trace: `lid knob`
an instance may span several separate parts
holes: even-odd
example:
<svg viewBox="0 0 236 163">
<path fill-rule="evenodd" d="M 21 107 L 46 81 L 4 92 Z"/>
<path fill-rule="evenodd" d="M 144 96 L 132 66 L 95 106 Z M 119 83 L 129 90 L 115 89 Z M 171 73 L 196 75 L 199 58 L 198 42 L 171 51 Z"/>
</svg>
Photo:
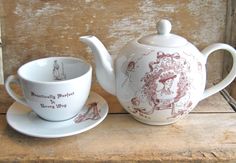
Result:
<svg viewBox="0 0 236 163">
<path fill-rule="evenodd" d="M 180 47 L 185 46 L 188 42 L 186 39 L 178 35 L 176 35 L 172 33 L 170 33 L 171 31 L 172 26 L 170 22 L 171 21 L 169 21 L 165 19 L 161 19 L 156 25 L 156 27 L 158 34 L 151 34 L 144 36 L 139 39 L 138 38 L 138 43 L 143 44 L 141 45 L 146 45 L 158 47 L 171 47 L 169 48 L 176 47 Z"/>
<path fill-rule="evenodd" d="M 156 26 L 157 30 L 160 35 L 165 35 L 170 33 L 172 26 L 169 20 L 163 19 L 161 19 L 157 24 Z"/>
</svg>

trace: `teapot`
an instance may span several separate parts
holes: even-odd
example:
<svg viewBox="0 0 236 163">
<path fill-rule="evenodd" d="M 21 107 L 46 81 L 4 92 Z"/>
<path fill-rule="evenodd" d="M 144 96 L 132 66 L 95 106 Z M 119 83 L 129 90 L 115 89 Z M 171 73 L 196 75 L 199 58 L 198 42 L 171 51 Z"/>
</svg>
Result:
<svg viewBox="0 0 236 163">
<path fill-rule="evenodd" d="M 173 123 L 184 117 L 202 100 L 220 91 L 232 82 L 236 75 L 236 50 L 229 45 L 221 43 L 216 43 L 209 46 L 200 52 L 197 48 L 183 37 L 170 33 L 172 27 L 170 21 L 163 19 L 157 23 L 157 28 L 158 34 L 151 34 L 132 40 L 121 49 L 117 56 L 110 55 L 102 43 L 94 36 L 83 36 L 79 39 L 90 47 L 95 57 L 96 69 L 96 76 L 99 83 L 105 90 L 111 94 L 116 96 L 124 109 L 129 113 L 137 120 L 146 124 L 155 125 L 164 125 Z M 233 65 L 229 74 L 219 83 L 205 90 L 206 78 L 206 64 L 208 56 L 213 52 L 220 49 L 229 51 L 233 59 Z"/>
</svg>

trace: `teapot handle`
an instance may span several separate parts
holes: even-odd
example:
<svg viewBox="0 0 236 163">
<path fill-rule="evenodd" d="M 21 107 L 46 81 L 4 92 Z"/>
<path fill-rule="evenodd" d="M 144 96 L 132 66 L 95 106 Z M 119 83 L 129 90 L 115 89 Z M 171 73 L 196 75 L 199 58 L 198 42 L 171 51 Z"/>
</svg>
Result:
<svg viewBox="0 0 236 163">
<path fill-rule="evenodd" d="M 222 81 L 215 85 L 205 90 L 201 99 L 202 100 L 220 91 L 230 84 L 234 79 L 236 76 L 236 50 L 231 46 L 226 44 L 220 43 L 215 43 L 217 44 L 213 44 L 205 48 L 202 52 L 204 55 L 206 61 L 207 61 L 208 56 L 213 52 L 217 50 L 225 50 L 231 53 L 233 60 L 233 65 L 231 71 L 229 73 Z"/>
</svg>

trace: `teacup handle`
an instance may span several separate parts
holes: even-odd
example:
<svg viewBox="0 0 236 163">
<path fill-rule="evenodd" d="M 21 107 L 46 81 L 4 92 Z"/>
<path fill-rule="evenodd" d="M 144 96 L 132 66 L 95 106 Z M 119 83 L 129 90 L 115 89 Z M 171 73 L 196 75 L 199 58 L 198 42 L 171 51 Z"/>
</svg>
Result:
<svg viewBox="0 0 236 163">
<path fill-rule="evenodd" d="M 20 85 L 20 81 L 18 77 L 16 75 L 12 75 L 8 77 L 5 82 L 5 88 L 8 94 L 14 99 L 18 102 L 22 104 L 27 106 L 27 103 L 24 97 L 16 94 L 15 91 L 14 92 L 10 86 L 11 83 L 14 83 Z"/>
<path fill-rule="evenodd" d="M 220 43 L 215 43 L 217 44 L 213 44 L 205 48 L 202 52 L 204 55 L 206 62 L 208 57 L 212 52 L 213 52 L 217 50 L 225 50 L 231 53 L 233 60 L 233 65 L 231 71 L 229 73 L 222 81 L 215 85 L 205 90 L 201 99 L 202 100 L 218 92 L 223 89 L 231 83 L 234 79 L 236 75 L 236 50 L 231 46 L 226 44 Z"/>
</svg>

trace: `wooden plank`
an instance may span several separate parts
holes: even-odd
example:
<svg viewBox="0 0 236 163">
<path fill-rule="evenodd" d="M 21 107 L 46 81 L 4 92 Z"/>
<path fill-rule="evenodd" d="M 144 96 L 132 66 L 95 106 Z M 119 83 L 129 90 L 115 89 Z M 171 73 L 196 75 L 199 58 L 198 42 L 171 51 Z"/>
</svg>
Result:
<svg viewBox="0 0 236 163">
<path fill-rule="evenodd" d="M 231 108 L 223 97 L 218 93 L 200 102 L 197 106 L 192 112 L 234 112 L 232 108 Z M 92 87 L 92 91 L 94 91 L 101 95 L 108 103 L 109 107 L 109 113 L 126 113 L 126 112 L 119 103 L 119 102 L 116 97 L 111 95 L 103 90 L 97 83 L 93 83 Z M 14 101 L 6 92 L 3 85 L 0 85 L 0 95 L 1 93 L 0 100 L 0 113 L 6 113 L 6 112 L 9 107 Z M 14 89 L 19 93 L 20 93 L 19 88 L 15 86 L 15 87 L 12 88 Z"/>
<path fill-rule="evenodd" d="M 0 85 L 0 113 L 6 113 L 7 110 L 14 101 L 7 93 L 5 90 L 4 85 Z M 17 90 L 19 89 L 14 89 Z"/>
<path fill-rule="evenodd" d="M 4 56 L 4 72 L 5 76 L 15 73 L 19 66 L 31 60 L 43 57 L 59 55 L 68 55 L 81 58 L 91 63 L 94 57 L 85 45 L 79 41 L 79 36 L 93 34 L 100 38 L 111 54 L 115 54 L 129 41 L 140 36 L 156 32 L 155 26 L 156 22 L 162 18 L 168 18 L 172 23 L 172 32 L 186 38 L 201 50 L 213 42 L 224 42 L 225 32 L 226 7 L 227 1 L 223 0 L 213 1 L 204 0 L 204 1 L 199 0 L 191 1 L 187 0 L 175 1 L 158 0 L 154 1 L 147 0 L 103 1 L 86 0 L 72 1 L 59 0 L 55 1 L 44 0 L 27 1 L 5 0 L 1 0 L 1 5 L 4 11 L 3 24 L 3 41 L 5 46 L 3 50 Z M 223 62 L 222 55 L 216 55 L 208 61 L 208 66 L 209 74 L 208 82 L 211 83 L 217 79 L 221 79 Z"/>
<path fill-rule="evenodd" d="M 2 46 L 2 18 L 4 14 L 3 13 L 3 9 L 2 5 L 1 5 L 0 6 L 0 84 L 4 84 L 4 78 L 3 65 L 3 61 Z M 2 0 L 0 0 L 0 4 L 1 4 L 2 4 Z"/>
<path fill-rule="evenodd" d="M 4 78 L 3 67 L 3 63 L 2 48 L 2 40 L 1 37 L 2 39 L 1 34 L 2 30 L 1 29 L 1 18 L 0 20 L 0 84 L 4 84 Z M 0 9 L 1 10 L 1 6 Z M 0 12 L 1 14 L 1 11 Z"/>
<path fill-rule="evenodd" d="M 235 112 L 231 107 L 220 93 L 216 93 L 218 94 L 212 95 L 212 96 L 205 99 L 199 102 L 199 103 L 196 107 L 196 108 L 191 111 L 194 112 L 199 112 L 197 113 L 204 112 L 216 112 L 214 113 L 221 112 L 233 112 L 231 113 Z"/>
<path fill-rule="evenodd" d="M 0 115 L 0 136 L 1 140 L 0 147 L 0 162 L 4 161 L 8 162 L 17 161 L 45 161 L 49 162 L 70 161 L 82 161 L 80 162 L 97 161 L 99 162 L 108 161 L 120 162 L 125 161 L 153 161 L 172 162 L 176 161 L 181 162 L 194 162 L 209 161 L 222 162 L 227 161 L 236 162 L 236 114 L 232 113 L 218 113 L 216 114 L 190 114 L 184 119 L 173 125 L 161 126 L 149 126 L 136 121 L 129 114 L 122 114 L 110 115 L 98 126 L 84 133 L 66 138 L 54 139 L 46 139 L 32 138 L 18 133 L 9 127 L 6 123 L 4 115 Z"/>
<path fill-rule="evenodd" d="M 236 1 L 234 0 L 228 0 L 227 3 L 226 27 L 225 40 L 226 43 L 231 45 L 232 46 L 236 48 L 236 27 L 235 29 L 236 21 Z M 228 54 L 224 56 L 223 72 L 223 76 L 226 76 L 229 72 L 232 66 L 232 57 Z M 236 98 L 236 81 L 232 81 L 234 82 L 228 87 L 228 89 L 230 93 L 235 100 Z"/>
</svg>

